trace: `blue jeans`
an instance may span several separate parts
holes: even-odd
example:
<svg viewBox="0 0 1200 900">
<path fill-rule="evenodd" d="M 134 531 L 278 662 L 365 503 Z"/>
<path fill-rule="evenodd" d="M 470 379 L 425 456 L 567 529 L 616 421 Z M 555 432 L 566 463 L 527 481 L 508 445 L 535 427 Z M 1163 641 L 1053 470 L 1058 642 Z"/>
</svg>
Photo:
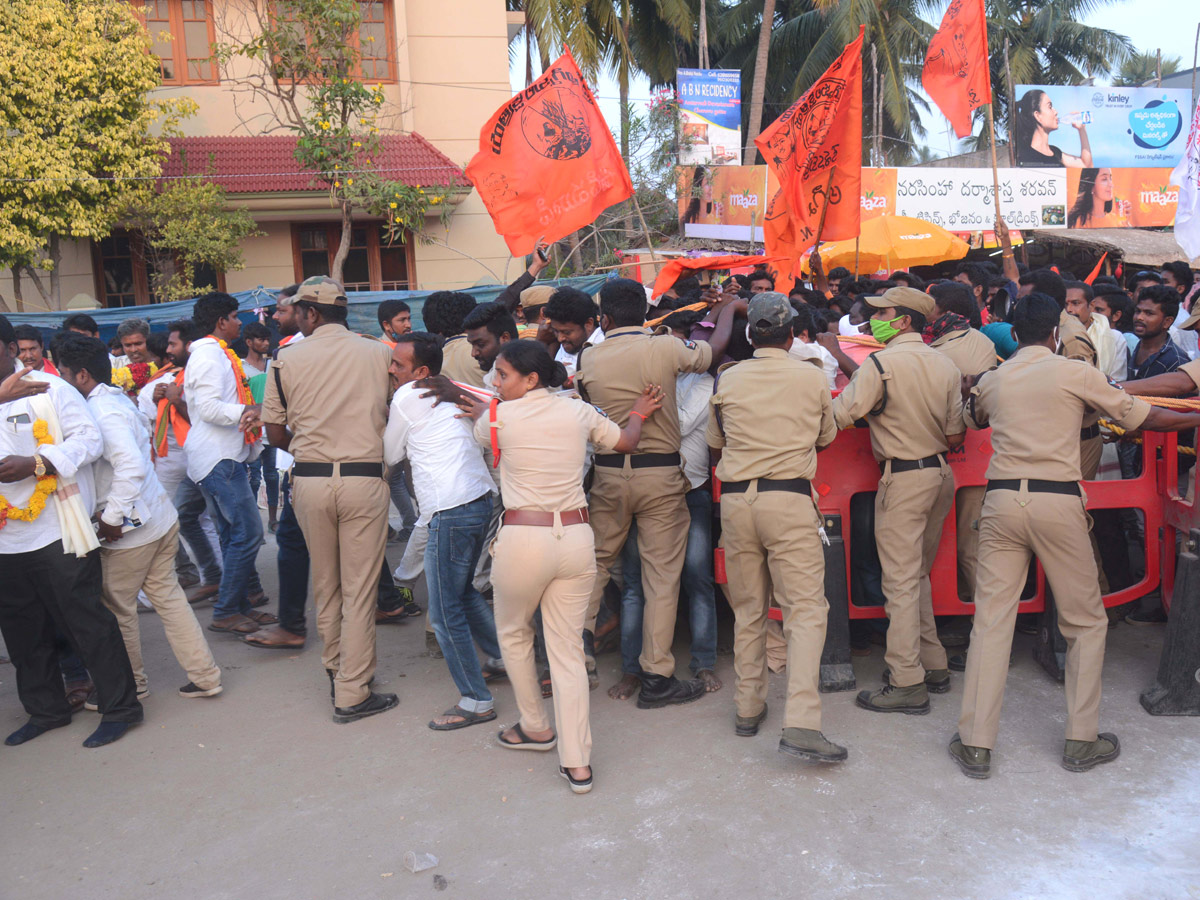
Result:
<svg viewBox="0 0 1200 900">
<path fill-rule="evenodd" d="M 258 550 L 263 541 L 263 528 L 256 502 L 250 488 L 246 464 L 223 458 L 199 483 L 217 527 L 223 554 L 223 570 L 218 598 L 213 610 L 214 619 L 249 613 L 252 609 L 247 598 L 258 582 L 255 564 Z"/>
<path fill-rule="evenodd" d="M 408 528 L 414 527 L 417 520 L 417 516 L 407 484 L 405 470 L 408 464 L 402 464 L 393 468 L 389 478 L 389 486 L 390 498 L 400 515 L 403 527 Z"/>
<path fill-rule="evenodd" d="M 711 529 L 712 515 L 712 495 L 708 489 L 701 487 L 687 492 L 686 499 L 691 519 L 681 580 L 681 589 L 688 602 L 692 657 L 689 666 L 692 673 L 715 667 L 717 632 Z M 644 602 L 641 579 L 641 565 L 637 545 L 637 522 L 631 525 L 626 543 L 622 550 L 621 563 L 623 581 L 621 615 L 621 649 L 623 674 L 641 675 L 639 660 L 642 644 L 642 625 Z"/>
<path fill-rule="evenodd" d="M 485 599 L 471 584 L 490 520 L 492 501 L 490 494 L 466 504 L 436 513 L 429 522 L 429 535 L 425 553 L 425 571 L 428 588 L 430 621 L 452 677 L 462 697 L 458 706 L 468 711 L 483 712 L 492 709 L 492 697 L 485 684 L 475 644 L 491 659 L 501 657 L 493 614 Z"/>
<path fill-rule="evenodd" d="M 248 465 L 249 478 L 251 490 L 257 502 L 259 487 L 265 480 L 266 486 L 267 502 L 269 509 L 276 509 L 279 504 L 279 474 L 276 464 L 276 448 L 268 445 L 263 447 L 260 457 Z"/>
<path fill-rule="evenodd" d="M 178 513 L 180 534 L 190 550 L 200 570 L 203 584 L 219 584 L 222 572 L 211 543 L 199 520 L 207 506 L 204 495 L 195 483 L 186 478 L 179 484 L 173 501 Z"/>
</svg>

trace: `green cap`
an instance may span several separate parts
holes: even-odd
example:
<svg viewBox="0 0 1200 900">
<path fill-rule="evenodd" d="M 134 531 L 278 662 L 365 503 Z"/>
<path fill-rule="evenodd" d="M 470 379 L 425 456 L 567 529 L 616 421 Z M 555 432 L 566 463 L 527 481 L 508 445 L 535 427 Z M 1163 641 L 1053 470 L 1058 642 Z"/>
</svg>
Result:
<svg viewBox="0 0 1200 900">
<path fill-rule="evenodd" d="M 313 276 L 302 282 L 291 302 L 305 301 L 321 305 L 348 307 L 348 301 L 343 284 L 327 276 Z"/>
<path fill-rule="evenodd" d="M 751 328 L 760 330 L 774 328 L 790 324 L 795 314 L 793 309 L 787 297 L 779 292 L 769 291 L 754 295 L 749 302 L 748 309 L 748 320 Z"/>
</svg>

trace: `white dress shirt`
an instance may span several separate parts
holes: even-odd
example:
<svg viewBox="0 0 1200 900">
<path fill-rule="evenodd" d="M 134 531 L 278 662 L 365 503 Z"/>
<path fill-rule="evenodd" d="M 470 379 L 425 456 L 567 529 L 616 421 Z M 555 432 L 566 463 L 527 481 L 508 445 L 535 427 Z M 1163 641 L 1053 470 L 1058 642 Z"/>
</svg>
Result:
<svg viewBox="0 0 1200 900">
<path fill-rule="evenodd" d="M 94 466 L 96 502 L 95 509 L 104 523 L 119 526 L 127 519 L 141 522 L 140 526 L 125 525 L 125 535 L 117 541 L 102 545 L 105 549 L 120 550 L 147 545 L 162 538 L 178 520 L 176 510 L 157 479 L 151 455 L 151 434 L 145 417 L 119 388 L 101 384 L 96 386 L 88 396 L 88 405 L 102 432 L 104 444 L 103 454 Z"/>
<path fill-rule="evenodd" d="M 677 376 L 677 402 L 681 436 L 681 454 L 683 461 L 683 471 L 689 483 L 689 489 L 697 489 L 709 479 L 709 454 L 706 438 L 706 429 L 714 382 L 713 377 L 706 373 L 687 373 Z"/>
<path fill-rule="evenodd" d="M 39 448 L 33 434 L 34 417 L 27 398 L 0 404 L 0 458 L 12 455 L 28 457 L 40 455 L 52 465 L 58 474 L 75 479 L 84 508 L 91 511 L 94 501 L 92 464 L 103 452 L 103 441 L 100 430 L 80 393 L 60 378 L 35 371 L 25 377 L 29 380 L 50 383 L 48 394 L 58 416 L 63 433 L 62 442 Z M 37 550 L 61 539 L 62 535 L 54 500 L 49 497 L 42 513 L 32 523 L 9 518 L 0 532 L 0 554 L 13 554 Z M 31 477 L 18 482 L 0 483 L 0 493 L 15 507 L 25 507 L 36 489 L 36 479 Z"/>
<path fill-rule="evenodd" d="M 435 513 L 460 506 L 497 491 L 474 439 L 470 420 L 457 418 L 458 408 L 450 404 L 434 405 L 434 399 L 419 397 L 424 391 L 410 382 L 396 391 L 391 402 L 390 413 L 384 436 L 385 461 L 392 468 L 407 458 L 411 462 L 414 488 L 420 515 L 417 525 L 427 525 Z"/>
<path fill-rule="evenodd" d="M 793 358 L 804 360 L 818 360 L 826 377 L 830 391 L 836 390 L 836 381 L 839 370 L 838 363 L 831 353 L 821 345 L 814 342 L 808 344 L 795 337 L 788 352 Z"/>
<path fill-rule="evenodd" d="M 1186 318 L 1186 313 L 1181 309 L 1181 314 L 1176 317 L 1176 323 L 1169 328 L 1170 337 L 1190 361 L 1195 361 L 1200 353 L 1200 341 L 1196 331 L 1191 329 L 1185 331 L 1178 328 L 1176 324 Z"/>
<path fill-rule="evenodd" d="M 167 493 L 172 496 L 175 488 L 187 477 L 187 461 L 186 450 L 177 443 L 175 429 L 168 424 L 166 437 L 167 443 L 167 455 L 163 457 L 154 456 L 154 468 L 159 481 Z M 172 370 L 149 381 L 138 394 L 138 409 L 148 420 L 152 441 L 158 414 L 158 406 L 153 399 L 154 390 L 157 384 L 173 384 L 178 372 Z"/>
<path fill-rule="evenodd" d="M 555 357 L 555 361 L 562 363 L 567 371 L 568 378 L 573 378 L 577 369 L 578 354 L 573 354 L 567 351 L 560 345 Z M 584 344 L 584 348 L 594 346 L 602 342 L 605 338 L 604 332 L 597 326 Z"/>
<path fill-rule="evenodd" d="M 220 461 L 227 459 L 242 463 L 254 460 L 261 451 L 261 442 L 247 445 L 243 432 L 237 428 L 245 407 L 238 400 L 237 384 L 232 366 L 225 352 L 214 338 L 206 337 L 191 343 L 189 361 L 185 369 L 184 391 L 187 398 L 191 425 L 187 442 L 187 472 L 192 481 L 198 483 L 209 474 Z"/>
</svg>

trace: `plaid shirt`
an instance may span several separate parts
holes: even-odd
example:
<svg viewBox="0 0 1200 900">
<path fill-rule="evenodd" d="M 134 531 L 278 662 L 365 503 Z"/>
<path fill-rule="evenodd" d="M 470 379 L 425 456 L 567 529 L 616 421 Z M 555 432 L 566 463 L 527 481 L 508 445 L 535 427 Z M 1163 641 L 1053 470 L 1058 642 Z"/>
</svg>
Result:
<svg viewBox="0 0 1200 900">
<path fill-rule="evenodd" d="M 1128 355 L 1128 380 L 1138 380 L 1175 371 L 1189 361 L 1187 356 L 1178 348 L 1168 334 L 1165 344 L 1157 352 L 1152 354 L 1140 365 L 1136 365 L 1137 347 L 1130 349 Z"/>
</svg>

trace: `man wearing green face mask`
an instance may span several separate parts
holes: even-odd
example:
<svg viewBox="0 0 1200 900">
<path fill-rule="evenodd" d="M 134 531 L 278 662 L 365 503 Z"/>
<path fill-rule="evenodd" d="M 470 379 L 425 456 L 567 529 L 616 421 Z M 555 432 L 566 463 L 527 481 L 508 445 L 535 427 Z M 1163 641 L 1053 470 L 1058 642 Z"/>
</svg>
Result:
<svg viewBox="0 0 1200 900">
<path fill-rule="evenodd" d="M 884 688 L 858 694 L 857 705 L 869 710 L 923 715 L 929 713 L 929 692 L 944 693 L 951 688 L 946 653 L 937 636 L 929 575 L 940 539 L 943 523 L 953 504 L 954 480 L 945 455 L 962 444 L 964 437 L 960 372 L 949 358 L 924 343 L 921 333 L 934 312 L 935 302 L 928 294 L 910 287 L 898 287 L 865 300 L 874 309 L 870 324 L 874 337 L 886 345 L 861 366 L 833 404 L 836 423 L 844 429 L 865 417 L 869 425 L 873 452 L 880 466 L 881 476 L 875 504 L 875 534 L 889 623 Z"/>
</svg>

